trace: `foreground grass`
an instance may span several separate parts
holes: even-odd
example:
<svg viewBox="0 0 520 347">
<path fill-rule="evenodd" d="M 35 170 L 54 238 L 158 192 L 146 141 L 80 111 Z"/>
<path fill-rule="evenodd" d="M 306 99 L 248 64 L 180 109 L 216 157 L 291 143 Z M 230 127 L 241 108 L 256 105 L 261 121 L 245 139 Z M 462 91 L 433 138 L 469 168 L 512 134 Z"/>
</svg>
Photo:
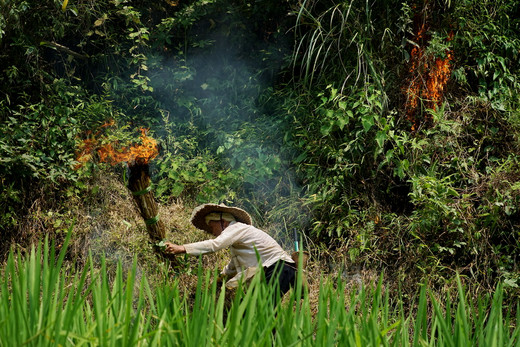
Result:
<svg viewBox="0 0 520 347">
<path fill-rule="evenodd" d="M 229 308 L 224 294 L 213 280 L 213 274 L 199 270 L 199 281 L 194 296 L 187 297 L 179 292 L 176 279 L 157 286 L 152 291 L 144 275 L 139 279 L 136 262 L 124 277 L 121 265 L 111 277 L 103 260 L 100 267 L 94 267 L 92 260 L 79 272 L 67 270 L 63 267 L 67 241 L 58 256 L 47 243 L 35 249 L 25 258 L 11 253 L 2 272 L 0 314 L 0 346 L 84 345 L 89 346 L 179 345 L 184 346 L 337 346 L 515 346 L 520 342 L 519 329 L 515 325 L 519 318 L 506 314 L 502 302 L 502 287 L 498 287 L 493 297 L 481 297 L 476 303 L 468 302 L 459 280 L 458 302 L 437 302 L 424 287 L 420 290 L 415 314 L 407 314 L 397 299 L 390 300 L 389 293 L 383 290 L 381 282 L 373 288 L 362 288 L 346 299 L 342 282 L 322 282 L 316 309 L 300 284 L 281 305 L 274 305 L 272 291 L 256 278 L 247 290 L 239 291 Z"/>
</svg>

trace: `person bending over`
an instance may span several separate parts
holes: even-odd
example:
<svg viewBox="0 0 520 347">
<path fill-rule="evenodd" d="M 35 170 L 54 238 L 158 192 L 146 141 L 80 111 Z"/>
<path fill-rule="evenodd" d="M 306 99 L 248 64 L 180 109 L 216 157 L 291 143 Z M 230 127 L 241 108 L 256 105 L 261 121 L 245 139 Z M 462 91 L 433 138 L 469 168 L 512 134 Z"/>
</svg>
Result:
<svg viewBox="0 0 520 347">
<path fill-rule="evenodd" d="M 166 242 L 165 254 L 179 254 L 186 253 L 192 255 L 198 255 L 210 253 L 229 248 L 231 253 L 231 260 L 220 274 L 229 279 L 226 283 L 227 288 L 236 288 L 240 280 L 245 281 L 258 272 L 259 266 L 263 266 L 266 282 L 272 285 L 278 284 L 279 291 L 282 297 L 295 283 L 296 277 L 296 265 L 292 259 L 273 238 L 263 231 L 253 226 L 250 215 L 243 209 L 227 206 L 223 204 L 203 204 L 194 209 L 191 218 L 191 223 L 196 227 L 212 234 L 215 238 L 199 242 L 181 245 Z"/>
</svg>

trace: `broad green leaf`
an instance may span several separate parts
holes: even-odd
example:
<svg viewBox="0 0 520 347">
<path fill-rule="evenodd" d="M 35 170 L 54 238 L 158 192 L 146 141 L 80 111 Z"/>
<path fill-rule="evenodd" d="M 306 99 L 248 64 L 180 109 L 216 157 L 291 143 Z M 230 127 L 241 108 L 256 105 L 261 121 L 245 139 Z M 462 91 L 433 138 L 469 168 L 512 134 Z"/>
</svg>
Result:
<svg viewBox="0 0 520 347">
<path fill-rule="evenodd" d="M 385 131 L 379 130 L 381 131 L 378 131 L 375 138 L 376 138 L 376 141 L 379 147 L 382 148 L 387 138 L 387 135 Z"/>
<path fill-rule="evenodd" d="M 332 130 L 334 123 L 330 122 L 327 123 L 322 126 L 321 126 L 320 130 L 322 134 L 322 135 L 326 136 L 329 135 Z"/>
<path fill-rule="evenodd" d="M 370 113 L 369 115 L 363 116 L 362 119 L 362 124 L 365 132 L 368 132 L 374 124 L 374 119 L 372 115 Z"/>
<path fill-rule="evenodd" d="M 339 117 L 336 121 L 336 125 L 338 126 L 340 130 L 343 130 L 346 124 L 348 124 L 348 118 Z"/>
</svg>

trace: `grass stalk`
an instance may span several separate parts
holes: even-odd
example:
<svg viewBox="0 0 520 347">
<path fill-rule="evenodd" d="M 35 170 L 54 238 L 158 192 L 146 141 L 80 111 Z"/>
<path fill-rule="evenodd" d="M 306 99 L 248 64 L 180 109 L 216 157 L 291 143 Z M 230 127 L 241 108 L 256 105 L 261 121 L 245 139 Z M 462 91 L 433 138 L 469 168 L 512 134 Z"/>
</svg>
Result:
<svg viewBox="0 0 520 347">
<path fill-rule="evenodd" d="M 90 256 L 84 269 L 76 272 L 64 265 L 68 237 L 56 258 L 54 246 L 46 242 L 33 248 L 26 257 L 11 252 L 3 267 L 0 286 L 0 346 L 54 346 L 58 345 L 89 346 L 150 346 L 173 345 L 238 346 L 250 345 L 259 346 L 458 346 L 474 345 L 497 346 L 514 346 L 519 343 L 520 332 L 517 326 L 520 310 L 516 306 L 516 316 L 503 306 L 504 289 L 499 284 L 492 298 L 482 297 L 474 302 L 468 300 L 460 280 L 458 278 L 458 299 L 454 304 L 448 299 L 442 304 L 430 293 L 426 285 L 421 286 L 415 312 L 405 312 L 401 298 L 394 299 L 384 287 L 383 276 L 375 285 L 365 285 L 351 291 L 350 297 L 346 296 L 345 282 L 340 279 L 334 282 L 324 279 L 321 284 L 318 300 L 314 307 L 304 286 L 300 271 L 297 287 L 282 301 L 276 299 L 275 287 L 265 285 L 261 276 L 254 277 L 250 284 L 239 288 L 231 306 L 227 308 L 225 304 L 226 289 L 216 283 L 216 272 L 198 270 L 198 281 L 194 295 L 187 296 L 179 291 L 177 279 L 154 284 L 153 289 L 144 276 L 139 276 L 137 260 L 126 273 L 119 263 L 113 271 L 102 257 L 98 267 Z"/>
</svg>

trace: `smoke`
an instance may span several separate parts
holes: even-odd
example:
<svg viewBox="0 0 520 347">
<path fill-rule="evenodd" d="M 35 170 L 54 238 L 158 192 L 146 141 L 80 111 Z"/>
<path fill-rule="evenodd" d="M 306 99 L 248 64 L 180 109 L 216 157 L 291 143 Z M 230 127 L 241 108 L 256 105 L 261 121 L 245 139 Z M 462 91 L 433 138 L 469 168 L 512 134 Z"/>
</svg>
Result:
<svg viewBox="0 0 520 347">
<path fill-rule="evenodd" d="M 240 173 L 244 182 L 242 189 L 243 195 L 229 203 L 237 203 L 251 210 L 258 224 L 271 228 L 278 233 L 286 233 L 291 243 L 293 225 L 303 226 L 308 223 L 310 214 L 302 209 L 301 188 L 297 183 L 283 139 L 286 129 L 285 116 L 281 107 L 282 103 L 274 93 L 280 72 L 283 68 L 284 57 L 291 52 L 290 38 L 281 31 L 273 34 L 258 29 L 258 23 L 249 23 L 254 19 L 245 17 L 240 14 L 223 11 L 219 18 L 213 13 L 199 20 L 188 35 L 186 48 L 172 56 L 164 57 L 160 67 L 154 70 L 151 84 L 170 115 L 169 124 L 179 132 L 186 123 L 193 123 L 203 136 L 199 145 L 220 157 L 228 168 Z"/>
</svg>

